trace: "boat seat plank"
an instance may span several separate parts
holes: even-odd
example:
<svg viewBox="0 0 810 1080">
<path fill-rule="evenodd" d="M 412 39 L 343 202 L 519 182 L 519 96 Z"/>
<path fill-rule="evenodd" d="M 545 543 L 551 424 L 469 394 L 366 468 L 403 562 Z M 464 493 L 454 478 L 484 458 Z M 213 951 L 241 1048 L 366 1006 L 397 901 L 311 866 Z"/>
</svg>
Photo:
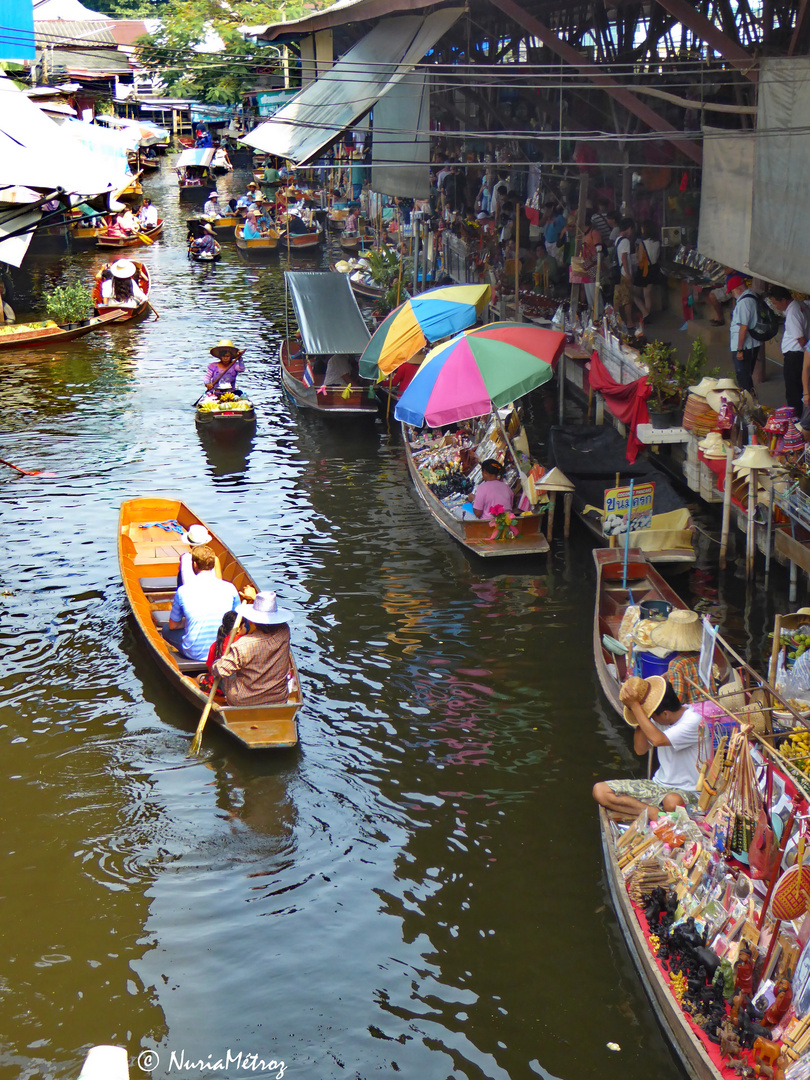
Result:
<svg viewBox="0 0 810 1080">
<path fill-rule="evenodd" d="M 140 578 L 139 583 L 144 593 L 163 592 L 174 592 L 177 587 L 177 575 L 173 576 L 148 578 Z"/>
<path fill-rule="evenodd" d="M 183 674 L 189 675 L 202 673 L 207 670 L 207 665 L 205 661 L 200 661 L 187 658 L 175 652 L 170 652 L 172 659 L 176 662 L 179 669 Z"/>
<path fill-rule="evenodd" d="M 159 627 L 167 626 L 169 621 L 170 611 L 168 610 L 152 610 L 151 615 L 154 624 Z"/>
</svg>

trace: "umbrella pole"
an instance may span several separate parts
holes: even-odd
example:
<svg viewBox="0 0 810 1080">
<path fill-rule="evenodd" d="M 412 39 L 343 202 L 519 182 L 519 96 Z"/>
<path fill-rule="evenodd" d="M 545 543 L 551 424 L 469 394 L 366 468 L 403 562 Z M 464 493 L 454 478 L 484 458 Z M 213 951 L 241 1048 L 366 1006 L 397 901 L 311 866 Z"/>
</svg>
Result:
<svg viewBox="0 0 810 1080">
<path fill-rule="evenodd" d="M 493 403 L 491 401 L 491 408 L 498 427 L 513 459 L 520 478 L 522 490 L 527 499 L 531 497 L 528 488 L 528 478 L 521 470 L 518 458 L 507 432 Z"/>
</svg>

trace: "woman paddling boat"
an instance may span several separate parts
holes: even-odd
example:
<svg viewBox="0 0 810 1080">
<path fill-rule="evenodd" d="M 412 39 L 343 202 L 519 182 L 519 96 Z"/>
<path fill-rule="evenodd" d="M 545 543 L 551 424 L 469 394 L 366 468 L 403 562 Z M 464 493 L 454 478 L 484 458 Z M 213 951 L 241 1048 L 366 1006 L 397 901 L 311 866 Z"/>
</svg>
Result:
<svg viewBox="0 0 810 1080">
<path fill-rule="evenodd" d="M 206 369 L 206 393 L 197 401 L 196 424 L 210 424 L 217 421 L 229 427 L 244 428 L 245 424 L 255 424 L 255 413 L 252 403 L 236 387 L 236 377 L 246 369 L 241 359 L 245 350 L 239 350 L 231 340 L 223 339 L 210 352 L 215 359 Z"/>
<path fill-rule="evenodd" d="M 141 264 L 127 259 L 119 259 L 105 267 L 97 274 L 93 292 L 94 307 L 98 315 L 111 310 L 123 312 L 130 319 L 145 313 L 148 308 L 149 277 L 145 267 Z"/>
</svg>

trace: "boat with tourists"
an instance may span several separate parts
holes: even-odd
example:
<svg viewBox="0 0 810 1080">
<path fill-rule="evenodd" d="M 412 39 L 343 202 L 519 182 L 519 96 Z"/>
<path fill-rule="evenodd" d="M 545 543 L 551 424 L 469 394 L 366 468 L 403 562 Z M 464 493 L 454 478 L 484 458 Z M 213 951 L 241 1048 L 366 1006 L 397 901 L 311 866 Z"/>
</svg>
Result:
<svg viewBox="0 0 810 1080">
<path fill-rule="evenodd" d="M 118 533 L 119 564 L 129 607 L 138 629 L 153 659 L 170 683 L 200 714 L 206 705 L 207 695 L 198 684 L 196 676 L 206 671 L 206 662 L 186 659 L 164 640 L 160 630 L 167 622 L 177 583 L 181 556 L 192 549 L 186 534 L 193 525 L 203 526 L 212 538 L 207 542 L 218 558 L 223 579 L 231 582 L 240 593 L 248 586 L 259 588 L 246 569 L 220 539 L 182 501 L 146 497 L 127 500 L 121 505 Z M 297 714 L 302 704 L 302 694 L 294 657 L 290 652 L 289 698 L 283 703 L 230 706 L 215 700 L 211 712 L 211 719 L 250 750 L 285 749 L 298 744 Z"/>
<path fill-rule="evenodd" d="M 274 228 L 270 228 L 266 235 L 250 239 L 244 239 L 244 224 L 239 224 L 235 230 L 236 247 L 246 256 L 261 258 L 266 258 L 277 253 L 280 241 L 279 233 Z"/>
<path fill-rule="evenodd" d="M 143 228 L 126 236 L 110 235 L 106 230 L 99 233 L 96 239 L 96 246 L 103 249 L 120 249 L 143 246 L 149 246 L 162 235 L 164 224 L 163 219 L 159 219 L 154 226 Z"/>
<path fill-rule="evenodd" d="M 292 302 L 299 328 L 300 341 L 292 336 L 288 320 L 285 337 L 280 348 L 281 377 L 284 389 L 299 407 L 333 419 L 357 419 L 363 417 L 372 421 L 377 417 L 377 407 L 372 384 L 359 377 L 357 360 L 370 340 L 370 334 L 345 276 L 327 272 L 284 271 L 285 287 Z"/>
<path fill-rule="evenodd" d="M 93 305 L 97 316 L 110 312 L 117 312 L 120 317 L 117 322 L 133 321 L 142 317 L 150 310 L 149 295 L 151 281 L 148 270 L 144 264 L 133 260 L 120 259 L 106 265 L 96 274 L 92 292 Z M 112 282 L 112 289 L 106 287 L 108 276 L 104 271 L 108 271 Z"/>
<path fill-rule="evenodd" d="M 223 239 L 233 238 L 236 227 L 242 224 L 244 219 L 235 214 L 226 214 L 215 218 L 195 217 L 186 219 L 187 228 L 192 235 L 197 236 L 202 235 L 206 224 L 210 224 L 217 233 L 222 235 Z"/>
<path fill-rule="evenodd" d="M 651 513 L 638 513 L 631 527 L 633 547 L 642 550 L 649 561 L 659 564 L 691 564 L 696 561 L 693 544 L 694 526 L 686 503 L 663 472 L 645 458 L 638 457 L 632 464 L 627 461 L 627 441 L 610 425 L 573 424 L 551 427 L 548 439 L 549 467 L 557 466 L 574 485 L 573 507 L 578 517 L 599 544 L 608 545 L 613 535 L 622 547 L 626 519 L 608 515 L 605 510 L 606 492 L 627 488 L 632 480 L 635 490 L 642 485 L 654 485 L 651 494 Z"/>
<path fill-rule="evenodd" d="M 210 168 L 215 152 L 213 148 L 189 148 L 184 150 L 179 157 L 175 166 L 178 177 L 179 200 L 188 202 L 192 201 L 202 203 L 207 199 L 209 193 L 216 184 Z"/>
</svg>

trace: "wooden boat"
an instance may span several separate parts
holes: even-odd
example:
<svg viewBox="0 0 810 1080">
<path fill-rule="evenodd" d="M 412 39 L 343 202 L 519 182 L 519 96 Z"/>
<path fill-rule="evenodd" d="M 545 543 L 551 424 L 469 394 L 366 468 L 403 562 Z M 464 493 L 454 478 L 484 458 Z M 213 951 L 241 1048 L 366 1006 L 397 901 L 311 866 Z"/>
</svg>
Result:
<svg viewBox="0 0 810 1080">
<path fill-rule="evenodd" d="M 268 257 L 272 254 L 276 253 L 280 242 L 279 233 L 274 229 L 270 229 L 267 236 L 246 240 L 243 235 L 244 226 L 240 224 L 235 230 L 236 247 L 247 255 L 255 257 Z"/>
<path fill-rule="evenodd" d="M 156 225 L 125 237 L 109 236 L 105 231 L 97 237 L 97 246 L 106 249 L 117 249 L 146 246 L 161 236 L 164 224 L 163 220 L 159 219 Z"/>
<path fill-rule="evenodd" d="M 279 244 L 280 250 L 288 249 L 292 252 L 298 252 L 317 251 L 320 247 L 323 240 L 323 231 L 319 228 L 310 232 L 294 234 L 292 233 L 288 236 L 286 230 L 282 231 L 279 235 Z"/>
<path fill-rule="evenodd" d="M 256 420 L 255 410 L 251 402 L 243 396 L 238 400 L 241 405 L 247 404 L 249 408 L 238 408 L 228 407 L 231 403 L 223 402 L 215 409 L 204 409 L 200 404 L 195 411 L 195 421 L 199 426 L 225 431 L 233 430 L 234 431 L 246 429 L 255 426 Z"/>
<path fill-rule="evenodd" d="M 649 461 L 640 457 L 631 466 L 626 459 L 626 440 L 610 425 L 565 425 L 551 428 L 548 441 L 549 465 L 558 467 L 575 486 L 573 506 L 579 518 L 599 544 L 607 545 L 610 538 L 603 536 L 602 517 L 605 491 L 615 487 L 617 473 L 622 486 L 627 486 L 632 478 L 636 485 L 653 482 L 655 486 L 652 525 L 649 529 L 633 530 L 633 546 L 642 549 L 647 559 L 653 563 L 690 564 L 696 560 L 693 545 L 694 526 L 686 504 L 666 476 Z"/>
<path fill-rule="evenodd" d="M 186 221 L 188 230 L 196 236 L 201 235 L 205 224 L 211 224 L 216 232 L 223 234 L 223 239 L 233 235 L 235 229 L 238 225 L 243 224 L 243 219 L 234 214 L 228 214 L 220 217 L 211 219 L 203 218 L 187 218 Z"/>
<path fill-rule="evenodd" d="M 158 666 L 171 683 L 193 706 L 198 716 L 202 713 L 207 697 L 198 686 L 195 676 L 205 671 L 205 663 L 185 659 L 162 638 L 160 628 L 167 620 L 175 590 L 180 556 L 190 548 L 181 535 L 147 523 L 177 521 L 186 530 L 193 524 L 204 523 L 181 501 L 155 498 L 137 498 L 123 502 L 120 512 L 118 536 L 119 564 L 128 601 L 138 629 Z M 294 659 L 291 654 L 291 691 L 287 701 L 280 704 L 239 706 L 213 705 L 210 718 L 250 750 L 293 748 L 298 742 L 296 715 L 303 701 Z M 221 540 L 208 529 L 212 537 L 209 543 L 220 560 L 223 579 L 231 581 L 240 592 L 247 585 L 258 587 L 247 571 Z"/>
<path fill-rule="evenodd" d="M 299 342 L 284 340 L 280 347 L 282 385 L 298 406 L 334 419 L 356 419 L 362 416 L 374 422 L 378 412 L 376 401 L 368 398 L 368 384 L 354 386 L 348 398 L 343 396 L 343 390 L 339 388 L 317 392 L 323 381 L 323 376 L 316 375 L 313 385 L 307 386 L 303 381 L 306 363 L 306 358 Z"/>
<path fill-rule="evenodd" d="M 593 632 L 593 646 L 596 671 L 604 694 L 617 714 L 622 717 L 623 709 L 619 697 L 620 686 L 632 672 L 627 670 L 627 656 L 610 652 L 604 645 L 605 635 L 616 640 L 623 617 L 629 605 L 647 602 L 664 601 L 676 609 L 686 610 L 688 606 L 655 569 L 641 551 L 631 548 L 628 553 L 626 588 L 622 584 L 624 573 L 624 549 L 620 548 L 594 549 L 593 554 L 597 577 Z M 732 666 L 720 650 L 716 651 L 715 662 L 720 670 L 721 681 L 726 682 Z"/>
<path fill-rule="evenodd" d="M 40 344 L 54 345 L 73 340 L 106 326 L 125 320 L 126 316 L 121 309 L 112 309 L 94 317 L 75 324 L 59 325 L 49 320 L 40 324 L 7 324 L 0 327 L 0 350 L 8 350 L 18 348 L 27 348 Z"/>
<path fill-rule="evenodd" d="M 537 514 L 515 517 L 513 525 L 518 531 L 517 535 L 507 540 L 496 540 L 492 538 L 493 522 L 475 519 L 463 520 L 456 518 L 430 489 L 423 479 L 413 454 L 407 432 L 407 426 L 402 424 L 402 432 L 407 466 L 417 492 L 436 522 L 455 539 L 470 551 L 484 558 L 543 554 L 549 551 L 549 545 L 540 528 L 541 516 Z"/>
<path fill-rule="evenodd" d="M 348 278 L 351 289 L 354 294 L 365 299 L 374 300 L 379 300 L 384 294 L 386 290 L 381 287 L 359 279 L 361 277 L 356 270 L 344 275 Z M 341 272 L 336 270 L 335 264 L 331 264 L 330 269 L 335 272 Z"/>
<path fill-rule="evenodd" d="M 337 209 L 331 208 L 327 214 L 327 221 L 330 228 L 335 231 L 342 231 L 345 226 L 345 221 L 349 213 L 349 209 Z"/>
<path fill-rule="evenodd" d="M 75 247 L 94 247 L 99 237 L 105 234 L 107 230 L 106 222 L 98 227 L 82 223 L 88 219 L 79 219 L 76 223 L 71 225 L 70 230 L 71 243 Z"/>
<path fill-rule="evenodd" d="M 342 250 L 349 252 L 354 252 L 372 247 L 376 241 L 376 234 L 371 231 L 367 231 L 361 234 L 347 235 L 342 231 L 339 239 L 339 243 Z"/>
<path fill-rule="evenodd" d="M 99 315 L 109 312 L 116 312 L 121 316 L 116 322 L 132 321 L 145 315 L 149 309 L 148 297 L 150 286 L 150 279 L 148 271 L 144 264 L 135 261 L 137 272 L 135 279 L 147 298 L 135 307 L 123 307 L 110 300 L 101 301 L 101 269 L 96 276 L 92 293 L 95 312 Z"/>
<path fill-rule="evenodd" d="M 185 148 L 178 158 L 175 167 L 178 177 L 178 188 L 180 201 L 193 201 L 202 203 L 206 201 L 209 193 L 215 186 L 215 180 L 211 174 L 210 167 L 215 152 L 213 148 L 195 148 Z"/>
<path fill-rule="evenodd" d="M 221 245 L 216 241 L 214 241 L 215 249 L 214 253 L 197 251 L 193 246 L 193 241 L 188 244 L 188 257 L 193 261 L 203 263 L 212 263 L 220 260 L 221 256 Z"/>
</svg>

